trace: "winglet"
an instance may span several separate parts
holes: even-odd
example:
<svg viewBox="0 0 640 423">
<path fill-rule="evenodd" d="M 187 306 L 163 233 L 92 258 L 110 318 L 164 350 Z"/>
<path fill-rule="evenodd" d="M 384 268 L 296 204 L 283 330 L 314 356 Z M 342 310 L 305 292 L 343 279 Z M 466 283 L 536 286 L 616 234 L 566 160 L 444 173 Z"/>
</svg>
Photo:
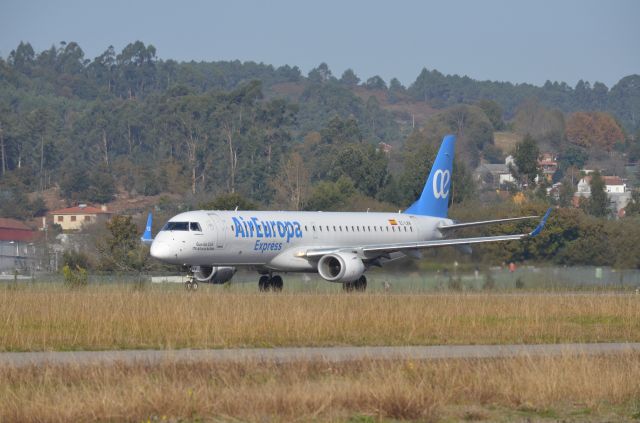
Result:
<svg viewBox="0 0 640 423">
<path fill-rule="evenodd" d="M 152 235 L 151 229 L 152 227 L 152 212 L 148 213 L 148 217 L 144 233 L 140 239 L 142 243 L 147 245 L 151 244 L 153 240 Z"/>
<path fill-rule="evenodd" d="M 549 208 L 541 220 L 539 224 L 529 235 L 530 237 L 534 237 L 538 235 L 543 229 L 550 214 L 553 208 Z"/>
</svg>

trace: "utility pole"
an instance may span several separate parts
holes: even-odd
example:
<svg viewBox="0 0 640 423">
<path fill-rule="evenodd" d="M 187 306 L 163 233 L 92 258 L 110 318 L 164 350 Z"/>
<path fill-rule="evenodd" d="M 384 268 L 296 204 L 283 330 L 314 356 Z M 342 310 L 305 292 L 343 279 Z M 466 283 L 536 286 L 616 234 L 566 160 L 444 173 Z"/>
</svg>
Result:
<svg viewBox="0 0 640 423">
<path fill-rule="evenodd" d="M 4 141 L 2 124 L 0 122 L 0 148 L 1 162 L 2 176 L 4 176 L 6 169 L 5 148 Z"/>
</svg>

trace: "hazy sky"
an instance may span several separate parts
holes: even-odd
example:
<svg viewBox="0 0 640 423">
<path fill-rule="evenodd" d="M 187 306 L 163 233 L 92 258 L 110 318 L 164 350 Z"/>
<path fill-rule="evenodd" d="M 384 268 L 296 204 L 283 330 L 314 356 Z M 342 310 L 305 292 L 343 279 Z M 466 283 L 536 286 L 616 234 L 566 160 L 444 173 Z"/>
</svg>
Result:
<svg viewBox="0 0 640 423">
<path fill-rule="evenodd" d="M 337 77 L 350 66 L 362 80 L 377 74 L 387 80 L 396 76 L 405 86 L 413 82 L 423 67 L 447 73 L 467 75 L 473 78 L 542 84 L 545 80 L 564 81 L 573 86 L 579 79 L 604 82 L 610 87 L 623 76 L 640 72 L 640 1 L 632 0 L 597 1 L 589 0 L 519 1 L 515 0 L 393 1 L 304 0 L 222 1 L 110 0 L 102 1 L 0 0 L 0 56 L 6 58 L 21 40 L 30 42 L 37 52 L 63 41 L 77 41 L 84 50 L 87 58 L 92 59 L 112 45 L 119 51 L 128 43 L 138 40 L 155 45 L 159 58 L 181 60 L 250 60 L 276 65 L 298 65 L 304 73 L 325 61 Z"/>
</svg>

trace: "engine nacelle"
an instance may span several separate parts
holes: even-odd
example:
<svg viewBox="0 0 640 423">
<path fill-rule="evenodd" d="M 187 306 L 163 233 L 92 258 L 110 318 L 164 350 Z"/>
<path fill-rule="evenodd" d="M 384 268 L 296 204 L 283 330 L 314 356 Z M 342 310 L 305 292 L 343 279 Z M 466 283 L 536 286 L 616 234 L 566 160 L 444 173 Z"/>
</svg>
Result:
<svg viewBox="0 0 640 423">
<path fill-rule="evenodd" d="M 220 266 L 194 266 L 190 269 L 194 272 L 193 273 L 195 279 L 200 282 L 207 282 L 215 284 L 221 284 L 226 282 L 230 280 L 234 275 L 236 271 L 236 267 Z"/>
<path fill-rule="evenodd" d="M 365 270 L 364 264 L 357 254 L 351 253 L 336 253 L 324 255 L 318 262 L 318 272 L 323 279 L 332 282 L 338 282 L 342 283 L 347 282 L 352 282 L 360 278 Z"/>
</svg>

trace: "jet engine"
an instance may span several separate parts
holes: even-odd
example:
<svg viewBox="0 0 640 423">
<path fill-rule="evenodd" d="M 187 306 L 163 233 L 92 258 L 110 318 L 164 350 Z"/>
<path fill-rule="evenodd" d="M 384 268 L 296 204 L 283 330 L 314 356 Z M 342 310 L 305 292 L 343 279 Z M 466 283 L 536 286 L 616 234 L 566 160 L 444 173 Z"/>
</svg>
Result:
<svg viewBox="0 0 640 423">
<path fill-rule="evenodd" d="M 207 282 L 215 284 L 222 284 L 230 280 L 234 275 L 236 271 L 236 267 L 220 266 L 193 266 L 191 269 L 193 273 L 195 279 L 200 282 Z"/>
<path fill-rule="evenodd" d="M 352 282 L 360 278 L 365 270 L 364 264 L 357 254 L 351 253 L 334 253 L 325 255 L 318 261 L 318 271 L 321 277 L 328 281 L 341 283 L 348 282 Z"/>
</svg>

